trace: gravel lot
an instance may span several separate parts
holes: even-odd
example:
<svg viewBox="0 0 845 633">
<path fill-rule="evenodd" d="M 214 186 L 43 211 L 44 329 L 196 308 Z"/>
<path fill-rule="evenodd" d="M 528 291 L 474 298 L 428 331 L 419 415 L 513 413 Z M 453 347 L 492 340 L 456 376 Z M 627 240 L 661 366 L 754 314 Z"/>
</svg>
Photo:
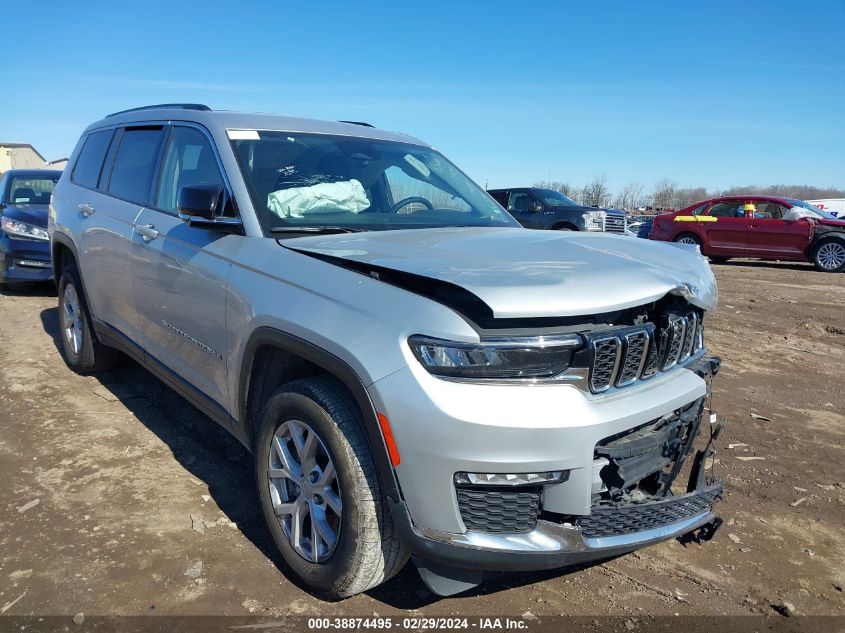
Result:
<svg viewBox="0 0 845 633">
<path fill-rule="evenodd" d="M 779 619 L 776 607 L 787 600 L 799 614 L 845 615 L 845 459 L 845 275 L 820 274 L 807 265 L 738 262 L 714 267 L 720 284 L 721 306 L 708 325 L 708 344 L 725 362 L 715 384 L 714 409 L 729 416 L 729 425 L 719 442 L 717 470 L 728 482 L 720 511 L 726 523 L 711 543 L 685 546 L 672 541 L 594 567 L 548 573 L 498 575 L 470 595 L 438 600 L 428 593 L 410 565 L 388 584 L 338 604 L 320 601 L 289 580 L 263 524 L 254 491 L 250 456 L 183 400 L 129 360 L 107 377 L 79 377 L 66 368 L 57 350 L 56 293 L 48 286 L 0 294 L 0 609 L 7 615 L 111 615 L 178 614 L 283 615 L 518 614 L 553 615 L 761 615 Z"/>
</svg>

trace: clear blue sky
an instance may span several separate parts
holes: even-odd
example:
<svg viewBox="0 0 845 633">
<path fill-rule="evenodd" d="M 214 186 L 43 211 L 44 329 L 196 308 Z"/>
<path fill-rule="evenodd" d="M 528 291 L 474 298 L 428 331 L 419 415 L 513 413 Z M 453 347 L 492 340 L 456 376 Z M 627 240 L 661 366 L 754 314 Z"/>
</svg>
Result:
<svg viewBox="0 0 845 633">
<path fill-rule="evenodd" d="M 8 2 L 3 10 L 3 64 L 0 68 L 0 141 L 32 142 L 48 159 L 69 155 L 83 127 L 109 112 L 148 103 L 186 101 L 206 103 L 213 108 L 275 112 L 316 118 L 365 120 L 384 128 L 410 133 L 434 144 L 483 185 L 518 185 L 549 177 L 579 185 L 604 172 L 612 187 L 670 177 L 681 185 L 720 188 L 735 184 L 799 183 L 845 187 L 845 0 L 822 2 L 358 2 L 207 1 L 196 3 L 152 2 Z"/>
</svg>

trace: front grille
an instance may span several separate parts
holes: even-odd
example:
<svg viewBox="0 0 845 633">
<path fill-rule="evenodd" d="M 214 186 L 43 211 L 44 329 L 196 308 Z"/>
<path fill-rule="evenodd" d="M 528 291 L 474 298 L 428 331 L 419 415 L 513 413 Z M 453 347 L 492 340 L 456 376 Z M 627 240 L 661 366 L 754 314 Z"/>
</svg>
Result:
<svg viewBox="0 0 845 633">
<path fill-rule="evenodd" d="M 660 371 L 666 371 L 687 360 L 703 349 L 703 338 L 700 318 L 694 311 L 686 315 L 671 314 L 665 317 L 665 323 L 658 329 L 651 323 L 585 334 L 589 356 L 589 386 L 592 393 L 600 393 L 614 387 L 622 387 L 653 376 Z"/>
<path fill-rule="evenodd" d="M 616 385 L 621 387 L 634 382 L 640 377 L 643 367 L 649 345 L 649 335 L 647 331 L 643 330 L 638 330 L 625 335 L 625 358 L 620 368 L 619 375 L 616 381 Z"/>
<path fill-rule="evenodd" d="M 621 340 L 615 336 L 611 336 L 604 338 L 597 338 L 592 340 L 593 357 L 593 361 L 591 373 L 591 389 L 595 392 L 600 392 L 609 388 L 613 383 L 613 378 L 616 373 L 621 345 Z"/>
<path fill-rule="evenodd" d="M 614 215 L 608 214 L 605 219 L 605 231 L 615 233 L 624 234 L 626 229 L 627 217 L 623 215 Z"/>
<path fill-rule="evenodd" d="M 709 511 L 722 491 L 723 484 L 717 483 L 705 489 L 684 495 L 671 497 L 656 497 L 644 502 L 603 502 L 592 507 L 590 515 L 579 518 L 576 522 L 585 537 L 590 538 L 604 537 L 636 533 L 681 521 Z"/>
<path fill-rule="evenodd" d="M 495 489 L 476 490 L 461 487 L 457 489 L 458 504 L 462 520 L 468 530 L 497 533 L 512 533 L 529 532 L 535 529 L 540 510 L 540 487 L 523 488 L 519 491 Z"/>
</svg>

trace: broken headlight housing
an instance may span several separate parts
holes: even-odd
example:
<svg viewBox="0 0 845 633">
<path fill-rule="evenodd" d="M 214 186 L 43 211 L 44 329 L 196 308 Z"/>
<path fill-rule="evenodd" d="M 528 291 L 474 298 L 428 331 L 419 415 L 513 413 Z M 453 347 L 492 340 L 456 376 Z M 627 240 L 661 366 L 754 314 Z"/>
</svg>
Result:
<svg viewBox="0 0 845 633">
<path fill-rule="evenodd" d="M 471 380 L 504 380 L 529 381 L 555 378 L 570 367 L 574 352 L 583 345 L 581 337 L 575 334 L 542 337 L 513 337 L 482 340 L 478 343 L 465 343 L 414 335 L 407 340 L 417 360 L 431 373 L 442 377 Z"/>
</svg>

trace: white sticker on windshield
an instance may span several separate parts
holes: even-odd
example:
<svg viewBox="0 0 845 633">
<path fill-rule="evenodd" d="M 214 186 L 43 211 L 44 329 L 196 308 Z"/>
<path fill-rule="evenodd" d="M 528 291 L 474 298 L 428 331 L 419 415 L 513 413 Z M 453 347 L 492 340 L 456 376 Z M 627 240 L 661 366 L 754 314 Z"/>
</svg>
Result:
<svg viewBox="0 0 845 633">
<path fill-rule="evenodd" d="M 227 130 L 228 138 L 231 140 L 259 140 L 259 136 L 258 131 L 254 130 Z"/>
</svg>

